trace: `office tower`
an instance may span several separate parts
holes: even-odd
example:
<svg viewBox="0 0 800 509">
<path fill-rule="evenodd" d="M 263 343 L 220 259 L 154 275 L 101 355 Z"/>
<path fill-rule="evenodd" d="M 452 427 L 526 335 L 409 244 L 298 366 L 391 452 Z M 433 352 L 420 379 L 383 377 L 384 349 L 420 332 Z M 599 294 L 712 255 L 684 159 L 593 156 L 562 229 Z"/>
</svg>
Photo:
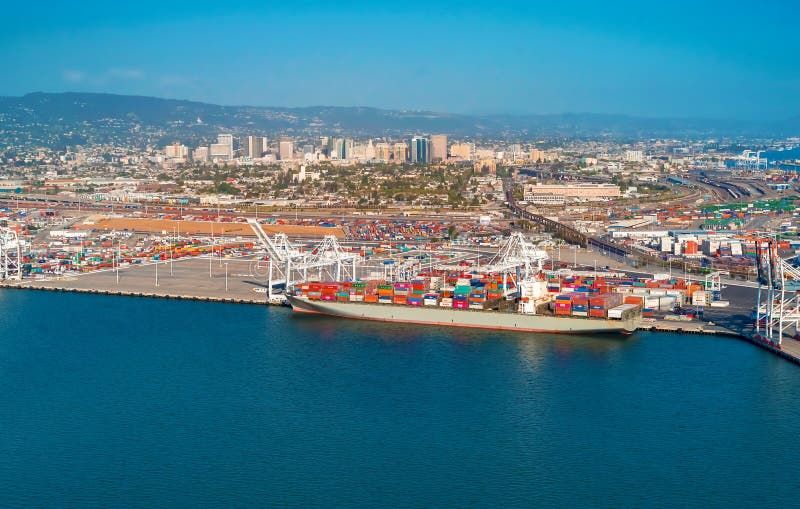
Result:
<svg viewBox="0 0 800 509">
<path fill-rule="evenodd" d="M 398 163 L 405 163 L 408 159 L 408 145 L 403 142 L 398 142 L 393 145 L 392 156 L 391 158 L 393 162 Z"/>
<path fill-rule="evenodd" d="M 376 150 L 374 145 L 372 139 L 370 139 L 367 144 L 365 148 L 365 151 L 364 156 L 365 160 L 374 160 L 376 155 Z"/>
<path fill-rule="evenodd" d="M 279 155 L 281 160 L 288 160 L 293 159 L 294 155 L 294 145 L 292 140 L 286 139 L 282 139 L 279 144 Z"/>
<path fill-rule="evenodd" d="M 467 161 L 472 160 L 473 154 L 473 148 L 472 144 L 468 143 L 456 143 L 450 147 L 450 155 L 455 158 L 459 158 Z"/>
<path fill-rule="evenodd" d="M 226 144 L 230 146 L 231 148 L 231 154 L 233 153 L 233 149 L 234 145 L 233 136 L 232 134 L 219 134 L 218 137 L 217 144 Z"/>
<path fill-rule="evenodd" d="M 387 162 L 391 159 L 391 148 L 389 143 L 384 142 L 380 142 L 375 145 L 374 149 L 375 153 L 374 158 L 380 161 Z"/>
<path fill-rule="evenodd" d="M 169 159 L 184 159 L 188 157 L 188 147 L 185 146 L 175 141 L 173 144 L 165 147 L 165 157 Z"/>
<path fill-rule="evenodd" d="M 197 162 L 208 162 L 209 158 L 209 147 L 204 146 L 200 146 L 195 149 L 192 155 L 192 159 Z"/>
<path fill-rule="evenodd" d="M 218 137 L 217 144 L 210 144 L 209 156 L 211 160 L 231 160 L 233 157 L 233 135 L 229 134 L 219 134 Z"/>
<path fill-rule="evenodd" d="M 411 141 L 411 146 L 410 150 L 411 154 L 411 163 L 426 163 L 430 162 L 430 143 L 427 138 L 419 137 L 413 137 Z"/>
<path fill-rule="evenodd" d="M 430 161 L 443 161 L 447 160 L 448 153 L 447 152 L 447 135 L 432 135 L 430 141 Z"/>
<path fill-rule="evenodd" d="M 529 160 L 534 163 L 543 162 L 546 160 L 544 151 L 537 149 L 531 149 L 529 152 Z"/>
<path fill-rule="evenodd" d="M 252 158 L 260 158 L 262 154 L 266 151 L 267 141 L 266 137 L 252 136 L 248 136 L 246 140 L 246 145 L 245 156 Z"/>
</svg>

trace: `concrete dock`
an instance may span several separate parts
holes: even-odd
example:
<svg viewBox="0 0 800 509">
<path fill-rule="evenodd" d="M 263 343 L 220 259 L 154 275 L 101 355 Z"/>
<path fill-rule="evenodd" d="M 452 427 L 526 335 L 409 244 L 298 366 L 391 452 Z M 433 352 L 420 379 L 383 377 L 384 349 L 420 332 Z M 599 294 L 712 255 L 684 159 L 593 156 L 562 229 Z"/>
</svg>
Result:
<svg viewBox="0 0 800 509">
<path fill-rule="evenodd" d="M 208 257 L 176 260 L 173 265 L 167 262 L 130 265 L 117 271 L 109 269 L 70 277 L 59 277 L 39 280 L 27 278 L 21 282 L 5 282 L 3 287 L 120 295 L 259 304 L 267 304 L 266 279 L 252 258 L 213 258 L 210 264 Z"/>
</svg>

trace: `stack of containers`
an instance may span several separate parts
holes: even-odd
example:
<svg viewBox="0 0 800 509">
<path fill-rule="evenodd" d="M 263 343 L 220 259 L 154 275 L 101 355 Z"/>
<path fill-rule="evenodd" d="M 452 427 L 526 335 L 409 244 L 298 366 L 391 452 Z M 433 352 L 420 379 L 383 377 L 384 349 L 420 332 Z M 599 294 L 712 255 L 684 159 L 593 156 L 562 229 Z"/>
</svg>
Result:
<svg viewBox="0 0 800 509">
<path fill-rule="evenodd" d="M 572 316 L 580 316 L 584 317 L 588 316 L 589 302 L 589 292 L 573 292 L 570 296 L 572 307 Z"/>
<path fill-rule="evenodd" d="M 366 283 L 362 282 L 354 282 L 350 288 L 349 296 L 349 300 L 353 302 L 363 302 L 365 299 L 366 287 Z"/>
<path fill-rule="evenodd" d="M 437 306 L 439 303 L 439 295 L 436 293 L 426 293 L 423 298 L 423 302 L 425 306 Z"/>
<path fill-rule="evenodd" d="M 336 294 L 340 286 L 336 284 L 323 284 L 321 291 L 321 299 L 324 301 L 331 301 L 336 300 Z"/>
<path fill-rule="evenodd" d="M 589 298 L 589 317 L 606 318 L 608 309 L 618 306 L 622 303 L 622 294 L 614 293 L 607 293 L 593 296 Z"/>
<path fill-rule="evenodd" d="M 428 284 L 426 280 L 417 279 L 411 282 L 411 288 L 408 300 L 409 305 L 421 306 L 423 304 L 423 300 L 425 293 L 428 288 Z"/>
<path fill-rule="evenodd" d="M 472 289 L 470 285 L 468 280 L 466 280 L 466 284 L 457 284 L 454 289 L 453 294 L 452 307 L 459 309 L 468 309 L 468 300 L 470 293 Z M 462 278 L 457 282 L 463 283 L 465 282 Z"/>
<path fill-rule="evenodd" d="M 485 286 L 478 286 L 474 283 L 470 292 L 468 301 L 470 301 L 468 305 L 469 309 L 476 309 L 480 310 L 484 308 L 486 300 Z"/>
<path fill-rule="evenodd" d="M 557 295 L 555 302 L 555 315 L 570 315 L 572 310 L 571 296 L 567 295 Z"/>
<path fill-rule="evenodd" d="M 439 302 L 439 306 L 442 307 L 450 308 L 454 307 L 454 302 L 452 297 L 452 293 L 448 292 L 443 292 L 441 298 Z"/>
<path fill-rule="evenodd" d="M 392 304 L 398 304 L 403 305 L 407 304 L 407 300 L 410 290 L 410 283 L 395 283 L 394 288 L 394 294 L 392 300 Z"/>
<path fill-rule="evenodd" d="M 380 303 L 392 303 L 393 289 L 392 285 L 388 284 L 383 284 L 378 286 L 377 293 L 378 297 L 377 302 Z"/>
<path fill-rule="evenodd" d="M 499 287 L 503 284 L 497 281 L 493 281 L 488 283 L 486 289 L 486 296 L 487 300 L 496 300 L 502 298 L 503 294 L 503 290 Z"/>
</svg>

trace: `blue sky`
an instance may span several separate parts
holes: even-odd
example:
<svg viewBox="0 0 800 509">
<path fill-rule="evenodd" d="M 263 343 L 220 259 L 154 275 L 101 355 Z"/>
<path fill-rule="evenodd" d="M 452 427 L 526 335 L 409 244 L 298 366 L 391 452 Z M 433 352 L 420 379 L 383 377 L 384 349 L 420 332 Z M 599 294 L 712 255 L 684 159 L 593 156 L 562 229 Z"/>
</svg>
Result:
<svg viewBox="0 0 800 509">
<path fill-rule="evenodd" d="M 800 41 L 795 24 L 800 17 L 800 2 L 764 1 L 736 10 L 733 2 L 631 2 L 562 1 L 537 2 L 283 2 L 156 2 L 149 0 L 119 4 L 89 0 L 78 2 L 27 2 L 8 5 L 0 26 L 0 95 L 19 95 L 34 91 L 96 91 L 198 100 L 215 103 L 284 106 L 330 105 L 417 109 L 456 112 L 551 113 L 574 112 L 619 113 L 647 116 L 785 118 L 800 114 Z"/>
</svg>

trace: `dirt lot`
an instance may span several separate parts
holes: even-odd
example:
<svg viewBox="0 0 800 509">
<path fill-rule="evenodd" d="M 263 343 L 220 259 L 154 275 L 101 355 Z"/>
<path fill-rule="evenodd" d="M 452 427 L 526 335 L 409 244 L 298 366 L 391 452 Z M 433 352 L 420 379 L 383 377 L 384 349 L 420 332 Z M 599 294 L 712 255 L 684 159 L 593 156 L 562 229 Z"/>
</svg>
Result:
<svg viewBox="0 0 800 509">
<path fill-rule="evenodd" d="M 205 222 L 201 221 L 183 221 L 160 219 L 117 218 L 94 219 L 93 224 L 79 223 L 74 226 L 79 229 L 114 230 L 124 230 L 140 232 L 157 233 L 165 232 L 170 233 L 174 231 L 185 234 L 212 235 L 247 236 L 255 236 L 248 223 Z M 296 225 L 265 225 L 261 226 L 267 234 L 284 233 L 293 237 L 321 237 L 325 235 L 334 235 L 338 238 L 344 238 L 344 233 L 340 227 L 302 226 Z"/>
</svg>

